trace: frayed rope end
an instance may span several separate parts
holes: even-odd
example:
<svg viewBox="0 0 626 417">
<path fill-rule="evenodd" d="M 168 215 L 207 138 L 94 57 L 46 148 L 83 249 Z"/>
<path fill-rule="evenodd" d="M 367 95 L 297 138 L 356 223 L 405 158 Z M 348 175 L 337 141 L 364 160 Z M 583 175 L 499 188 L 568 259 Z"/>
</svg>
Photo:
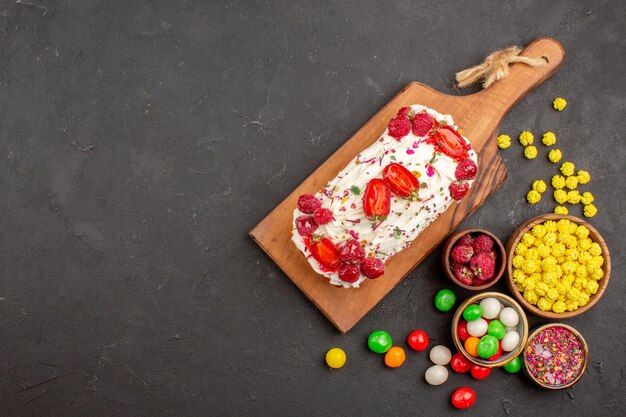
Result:
<svg viewBox="0 0 626 417">
<path fill-rule="evenodd" d="M 519 55 L 523 49 L 518 46 L 512 46 L 492 53 L 488 55 L 483 63 L 456 73 L 456 79 L 458 87 L 464 88 L 481 81 L 483 88 L 489 87 L 492 83 L 509 75 L 510 71 L 509 65 L 517 62 L 526 64 L 532 67 L 539 67 L 547 65 L 545 58 L 531 58 Z"/>
</svg>

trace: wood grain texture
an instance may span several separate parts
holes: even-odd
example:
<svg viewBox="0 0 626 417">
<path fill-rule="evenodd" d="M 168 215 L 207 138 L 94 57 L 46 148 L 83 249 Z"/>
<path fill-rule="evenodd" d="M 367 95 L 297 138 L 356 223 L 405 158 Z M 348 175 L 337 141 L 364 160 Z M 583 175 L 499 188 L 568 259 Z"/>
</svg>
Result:
<svg viewBox="0 0 626 417">
<path fill-rule="evenodd" d="M 443 94 L 425 85 L 415 82 L 409 84 L 400 92 L 301 184 L 250 232 L 251 236 L 341 332 L 347 332 L 381 300 L 453 230 L 479 207 L 506 179 L 506 169 L 498 154 L 495 138 L 499 126 L 504 116 L 518 101 L 557 71 L 564 59 L 564 50 L 557 41 L 547 38 L 539 38 L 523 50 L 522 55 L 533 57 L 547 57 L 548 63 L 546 67 L 533 68 L 520 64 L 513 65 L 509 76 L 486 89 L 468 96 L 454 96 Z M 305 257 L 291 241 L 292 216 L 299 194 L 317 192 L 360 152 L 375 142 L 386 129 L 389 119 L 394 116 L 399 108 L 412 104 L 422 104 L 444 114 L 450 114 L 478 154 L 479 173 L 469 194 L 457 205 L 452 206 L 426 229 L 410 246 L 387 262 L 385 275 L 378 280 L 366 280 L 359 289 L 347 289 L 335 287 L 329 284 L 327 279 L 313 271 Z"/>
</svg>

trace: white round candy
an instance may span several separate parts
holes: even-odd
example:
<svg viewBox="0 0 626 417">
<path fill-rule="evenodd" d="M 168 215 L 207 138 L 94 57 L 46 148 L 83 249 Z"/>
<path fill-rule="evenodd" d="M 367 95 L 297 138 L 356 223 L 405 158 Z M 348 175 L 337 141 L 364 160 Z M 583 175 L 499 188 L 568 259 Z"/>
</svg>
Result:
<svg viewBox="0 0 626 417">
<path fill-rule="evenodd" d="M 477 337 L 481 337 L 486 334 L 488 329 L 488 325 L 487 321 L 481 318 L 467 322 L 467 330 L 470 335 Z"/>
<path fill-rule="evenodd" d="M 446 365 L 450 362 L 451 358 L 451 351 L 446 347 L 442 345 L 437 345 L 430 350 L 429 356 L 431 361 L 437 365 Z"/>
<path fill-rule="evenodd" d="M 498 315 L 500 313 L 501 307 L 500 301 L 493 297 L 487 297 L 480 302 L 480 306 L 483 312 L 483 317 L 486 319 L 495 319 Z"/>
<path fill-rule="evenodd" d="M 506 327 L 513 327 L 518 325 L 519 319 L 519 315 L 514 309 L 510 307 L 506 307 L 500 312 L 499 319 Z"/>
<path fill-rule="evenodd" d="M 436 386 L 442 384 L 446 381 L 448 377 L 448 373 L 447 369 L 443 366 L 439 365 L 434 365 L 426 370 L 425 374 L 425 378 L 428 384 Z"/>
<path fill-rule="evenodd" d="M 509 352 L 515 350 L 518 345 L 520 341 L 520 337 L 518 331 L 512 331 L 507 333 L 506 333 L 501 342 L 501 346 L 503 351 Z"/>
</svg>

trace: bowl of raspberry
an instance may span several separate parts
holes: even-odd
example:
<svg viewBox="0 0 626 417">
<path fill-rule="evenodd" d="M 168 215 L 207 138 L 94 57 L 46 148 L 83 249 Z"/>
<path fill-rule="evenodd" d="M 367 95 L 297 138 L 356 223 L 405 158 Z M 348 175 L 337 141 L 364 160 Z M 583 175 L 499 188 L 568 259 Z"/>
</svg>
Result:
<svg viewBox="0 0 626 417">
<path fill-rule="evenodd" d="M 502 242 L 492 233 L 483 229 L 465 229 L 452 234 L 445 243 L 442 254 L 442 262 L 444 270 L 448 277 L 459 286 L 469 290 L 483 290 L 490 287 L 500 279 L 506 268 L 506 253 Z"/>
</svg>

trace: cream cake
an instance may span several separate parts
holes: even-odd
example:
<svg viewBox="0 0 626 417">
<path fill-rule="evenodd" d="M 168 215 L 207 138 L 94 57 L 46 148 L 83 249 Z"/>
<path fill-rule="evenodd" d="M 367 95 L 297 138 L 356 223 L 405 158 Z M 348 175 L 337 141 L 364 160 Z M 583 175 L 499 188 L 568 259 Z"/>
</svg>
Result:
<svg viewBox="0 0 626 417">
<path fill-rule="evenodd" d="M 360 153 L 322 189 L 314 195 L 306 194 L 300 196 L 293 217 L 292 239 L 297 248 L 304 254 L 315 271 L 328 278 L 332 285 L 358 288 L 365 279 L 377 279 L 384 274 L 384 264 L 397 253 L 404 249 L 454 202 L 464 197 L 474 181 L 477 171 L 477 156 L 469 141 L 459 133 L 450 115 L 444 115 L 422 105 L 401 108 L 378 140 Z"/>
</svg>

